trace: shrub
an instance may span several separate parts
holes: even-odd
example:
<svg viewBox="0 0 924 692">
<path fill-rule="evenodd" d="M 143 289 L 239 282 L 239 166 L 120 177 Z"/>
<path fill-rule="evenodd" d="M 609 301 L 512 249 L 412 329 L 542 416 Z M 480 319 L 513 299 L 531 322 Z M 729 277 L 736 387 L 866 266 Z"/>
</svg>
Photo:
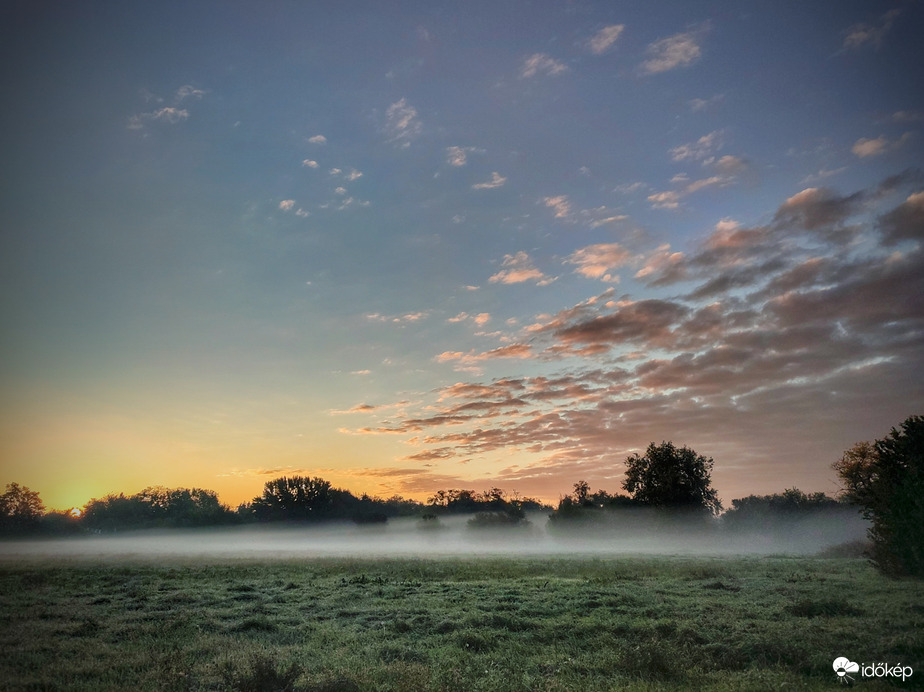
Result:
<svg viewBox="0 0 924 692">
<path fill-rule="evenodd" d="M 913 416 L 902 422 L 900 430 L 893 428 L 889 436 L 873 443 L 860 442 L 846 452 L 833 466 L 845 485 L 845 497 L 860 506 L 863 516 L 873 523 L 868 533 L 872 542 L 871 560 L 882 572 L 891 576 L 924 576 L 924 416 Z"/>
</svg>

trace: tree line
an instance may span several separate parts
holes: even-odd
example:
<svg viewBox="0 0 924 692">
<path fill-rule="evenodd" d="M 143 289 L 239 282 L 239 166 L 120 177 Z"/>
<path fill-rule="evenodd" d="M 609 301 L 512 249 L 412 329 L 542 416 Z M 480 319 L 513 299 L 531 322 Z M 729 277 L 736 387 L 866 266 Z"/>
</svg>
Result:
<svg viewBox="0 0 924 692">
<path fill-rule="evenodd" d="M 560 498 L 557 508 L 495 488 L 483 491 L 459 489 L 439 490 L 424 503 L 396 496 L 384 499 L 337 488 L 324 479 L 300 476 L 282 477 L 266 482 L 262 494 L 234 510 L 220 503 L 216 493 L 210 490 L 149 487 L 134 495 L 112 494 L 88 502 L 80 512 L 46 512 L 38 492 L 11 482 L 0 497 L 0 535 L 24 535 L 42 533 L 106 532 L 147 528 L 201 527 L 251 522 L 308 522 L 348 520 L 361 524 L 386 522 L 391 517 L 418 516 L 424 524 L 435 524 L 443 514 L 475 514 L 469 524 L 472 528 L 523 525 L 529 512 L 550 512 L 551 527 L 640 523 L 639 509 L 653 523 L 695 526 L 720 515 L 725 528 L 754 531 L 822 513 L 859 511 L 870 522 L 871 560 L 885 574 L 924 576 L 924 416 L 911 416 L 884 439 L 854 444 L 832 467 L 845 487 L 837 499 L 821 493 L 807 494 L 793 487 L 777 494 L 734 499 L 726 512 L 710 482 L 714 460 L 671 442 L 651 443 L 644 455 L 634 454 L 626 459 L 622 493 L 593 492 L 586 481 L 575 482 L 572 492 Z"/>
<path fill-rule="evenodd" d="M 551 507 L 531 498 L 522 498 L 497 488 L 479 492 L 463 489 L 440 490 L 424 503 L 397 495 L 384 499 L 364 494 L 358 496 L 321 478 L 302 476 L 276 478 L 265 483 L 262 494 L 234 509 L 221 503 L 215 491 L 196 488 L 180 488 L 148 487 L 133 495 L 112 494 L 92 499 L 80 510 L 46 512 L 39 493 L 16 483 L 10 483 L 0 498 L 0 535 L 61 534 L 85 531 L 100 533 L 157 528 L 187 528 L 270 522 L 310 523 L 346 519 L 359 524 L 383 523 L 394 517 L 419 517 L 426 520 L 454 514 L 502 515 L 513 518 L 524 518 L 527 511 L 552 511 Z"/>
</svg>

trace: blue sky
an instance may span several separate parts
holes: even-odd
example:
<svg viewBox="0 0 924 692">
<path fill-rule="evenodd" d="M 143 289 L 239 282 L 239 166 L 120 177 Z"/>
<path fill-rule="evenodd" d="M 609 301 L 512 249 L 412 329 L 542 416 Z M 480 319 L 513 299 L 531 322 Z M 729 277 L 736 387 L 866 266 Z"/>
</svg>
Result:
<svg viewBox="0 0 924 692">
<path fill-rule="evenodd" d="M 627 454 L 668 439 L 715 458 L 714 483 L 724 499 L 791 488 L 836 491 L 830 464 L 853 442 L 878 437 L 921 408 L 924 95 L 916 84 L 924 6 L 906 2 L 736 3 L 516 2 L 494 3 L 3 3 L 2 244 L 3 363 L 0 369 L 2 475 L 40 491 L 51 506 L 80 505 L 92 496 L 153 485 L 213 487 L 230 503 L 257 495 L 265 480 L 283 473 L 317 474 L 356 491 L 424 497 L 438 488 L 497 486 L 553 500 L 579 479 L 616 491 Z"/>
</svg>

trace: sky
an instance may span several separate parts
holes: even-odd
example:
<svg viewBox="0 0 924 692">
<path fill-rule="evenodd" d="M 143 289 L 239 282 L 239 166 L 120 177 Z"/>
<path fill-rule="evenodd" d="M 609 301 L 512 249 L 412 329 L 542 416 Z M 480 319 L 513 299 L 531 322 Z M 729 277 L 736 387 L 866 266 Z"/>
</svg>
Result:
<svg viewBox="0 0 924 692">
<path fill-rule="evenodd" d="M 6 2 L 0 3 L 0 395 L 0 482 L 27 485 L 55 509 L 153 485 L 212 488 L 231 506 L 259 495 L 265 482 L 281 475 L 317 475 L 354 492 L 424 499 L 438 489 L 496 487 L 553 502 L 583 478 L 594 488 L 619 491 L 627 456 L 666 440 L 714 459 L 713 483 L 723 501 L 790 488 L 835 493 L 839 487 L 830 466 L 855 442 L 883 437 L 908 416 L 924 413 L 924 94 L 920 86 L 924 2 L 781 2 L 443 2 Z"/>
</svg>

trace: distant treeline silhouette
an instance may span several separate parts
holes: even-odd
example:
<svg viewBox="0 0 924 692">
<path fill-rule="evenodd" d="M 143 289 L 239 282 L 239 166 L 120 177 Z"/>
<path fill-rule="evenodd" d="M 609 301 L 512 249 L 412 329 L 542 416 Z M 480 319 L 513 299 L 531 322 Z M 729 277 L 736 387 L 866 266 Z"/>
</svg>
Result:
<svg viewBox="0 0 924 692">
<path fill-rule="evenodd" d="M 101 533 L 154 528 L 185 528 L 273 522 L 308 523 L 336 520 L 348 520 L 360 524 L 383 523 L 393 517 L 418 517 L 425 521 L 452 514 L 477 514 L 482 523 L 515 523 L 524 518 L 527 511 L 551 511 L 551 507 L 531 498 L 509 497 L 503 489 L 495 488 L 482 492 L 463 489 L 440 490 L 425 503 L 395 495 L 384 499 L 363 494 L 358 497 L 347 490 L 333 487 L 330 482 L 321 478 L 292 476 L 279 478 L 266 482 L 262 494 L 234 509 L 222 504 L 214 491 L 197 488 L 177 488 L 149 487 L 134 495 L 114 494 L 91 500 L 81 509 L 62 512 L 46 512 L 38 493 L 16 483 L 9 484 L 0 498 L 0 535 L 13 535 L 78 533 L 82 531 Z"/>
<path fill-rule="evenodd" d="M 592 492 L 585 480 L 574 484 L 574 491 L 560 498 L 556 509 L 535 499 L 511 496 L 499 487 L 480 492 L 466 489 L 439 490 L 424 503 L 397 496 L 383 499 L 364 494 L 358 497 L 320 478 L 296 476 L 278 478 L 267 482 L 261 495 L 235 509 L 221 504 L 215 491 L 199 489 L 149 487 L 134 495 L 112 494 L 88 502 L 80 512 L 46 512 L 38 493 L 12 482 L 0 498 L 0 530 L 4 535 L 59 534 L 83 532 L 108 533 L 139 529 L 208 527 L 271 522 L 310 523 L 345 519 L 360 524 L 383 523 L 394 517 L 416 517 L 425 523 L 438 523 L 441 516 L 474 514 L 470 526 L 511 526 L 525 521 L 529 513 L 548 514 L 553 526 L 610 526 L 650 528 L 649 521 L 671 522 L 678 520 L 687 525 L 700 527 L 714 515 L 688 506 L 659 506 L 630 496 L 599 490 Z M 756 530 L 783 519 L 798 519 L 827 510 L 857 512 L 857 507 L 819 493 L 806 494 L 794 488 L 778 494 L 735 499 L 720 521 L 731 529 Z"/>
<path fill-rule="evenodd" d="M 424 503 L 397 496 L 383 499 L 365 494 L 358 496 L 323 479 L 299 476 L 277 478 L 266 483 L 261 495 L 234 510 L 222 504 L 213 490 L 149 487 L 134 495 L 112 494 L 88 502 L 80 511 L 46 512 L 38 492 L 11 482 L 0 497 L 0 536 L 122 531 L 138 529 L 217 526 L 237 523 L 351 521 L 362 524 L 387 522 L 392 517 L 420 517 L 421 526 L 438 526 L 440 515 L 473 514 L 469 524 L 472 528 L 523 525 L 529 512 L 548 512 L 552 531 L 572 528 L 617 529 L 621 531 L 712 527 L 735 532 L 787 532 L 807 518 L 861 512 L 871 523 L 872 561 L 889 575 L 924 574 L 924 416 L 911 416 L 881 441 L 857 443 L 832 465 L 845 487 L 839 498 L 791 488 L 777 494 L 736 498 L 725 513 L 710 480 L 714 460 L 668 442 L 650 444 L 643 456 L 628 456 L 622 488 L 627 494 L 592 491 L 586 481 L 575 482 L 572 492 L 560 498 L 557 508 L 495 488 L 480 492 L 464 489 L 439 490 Z"/>
</svg>

